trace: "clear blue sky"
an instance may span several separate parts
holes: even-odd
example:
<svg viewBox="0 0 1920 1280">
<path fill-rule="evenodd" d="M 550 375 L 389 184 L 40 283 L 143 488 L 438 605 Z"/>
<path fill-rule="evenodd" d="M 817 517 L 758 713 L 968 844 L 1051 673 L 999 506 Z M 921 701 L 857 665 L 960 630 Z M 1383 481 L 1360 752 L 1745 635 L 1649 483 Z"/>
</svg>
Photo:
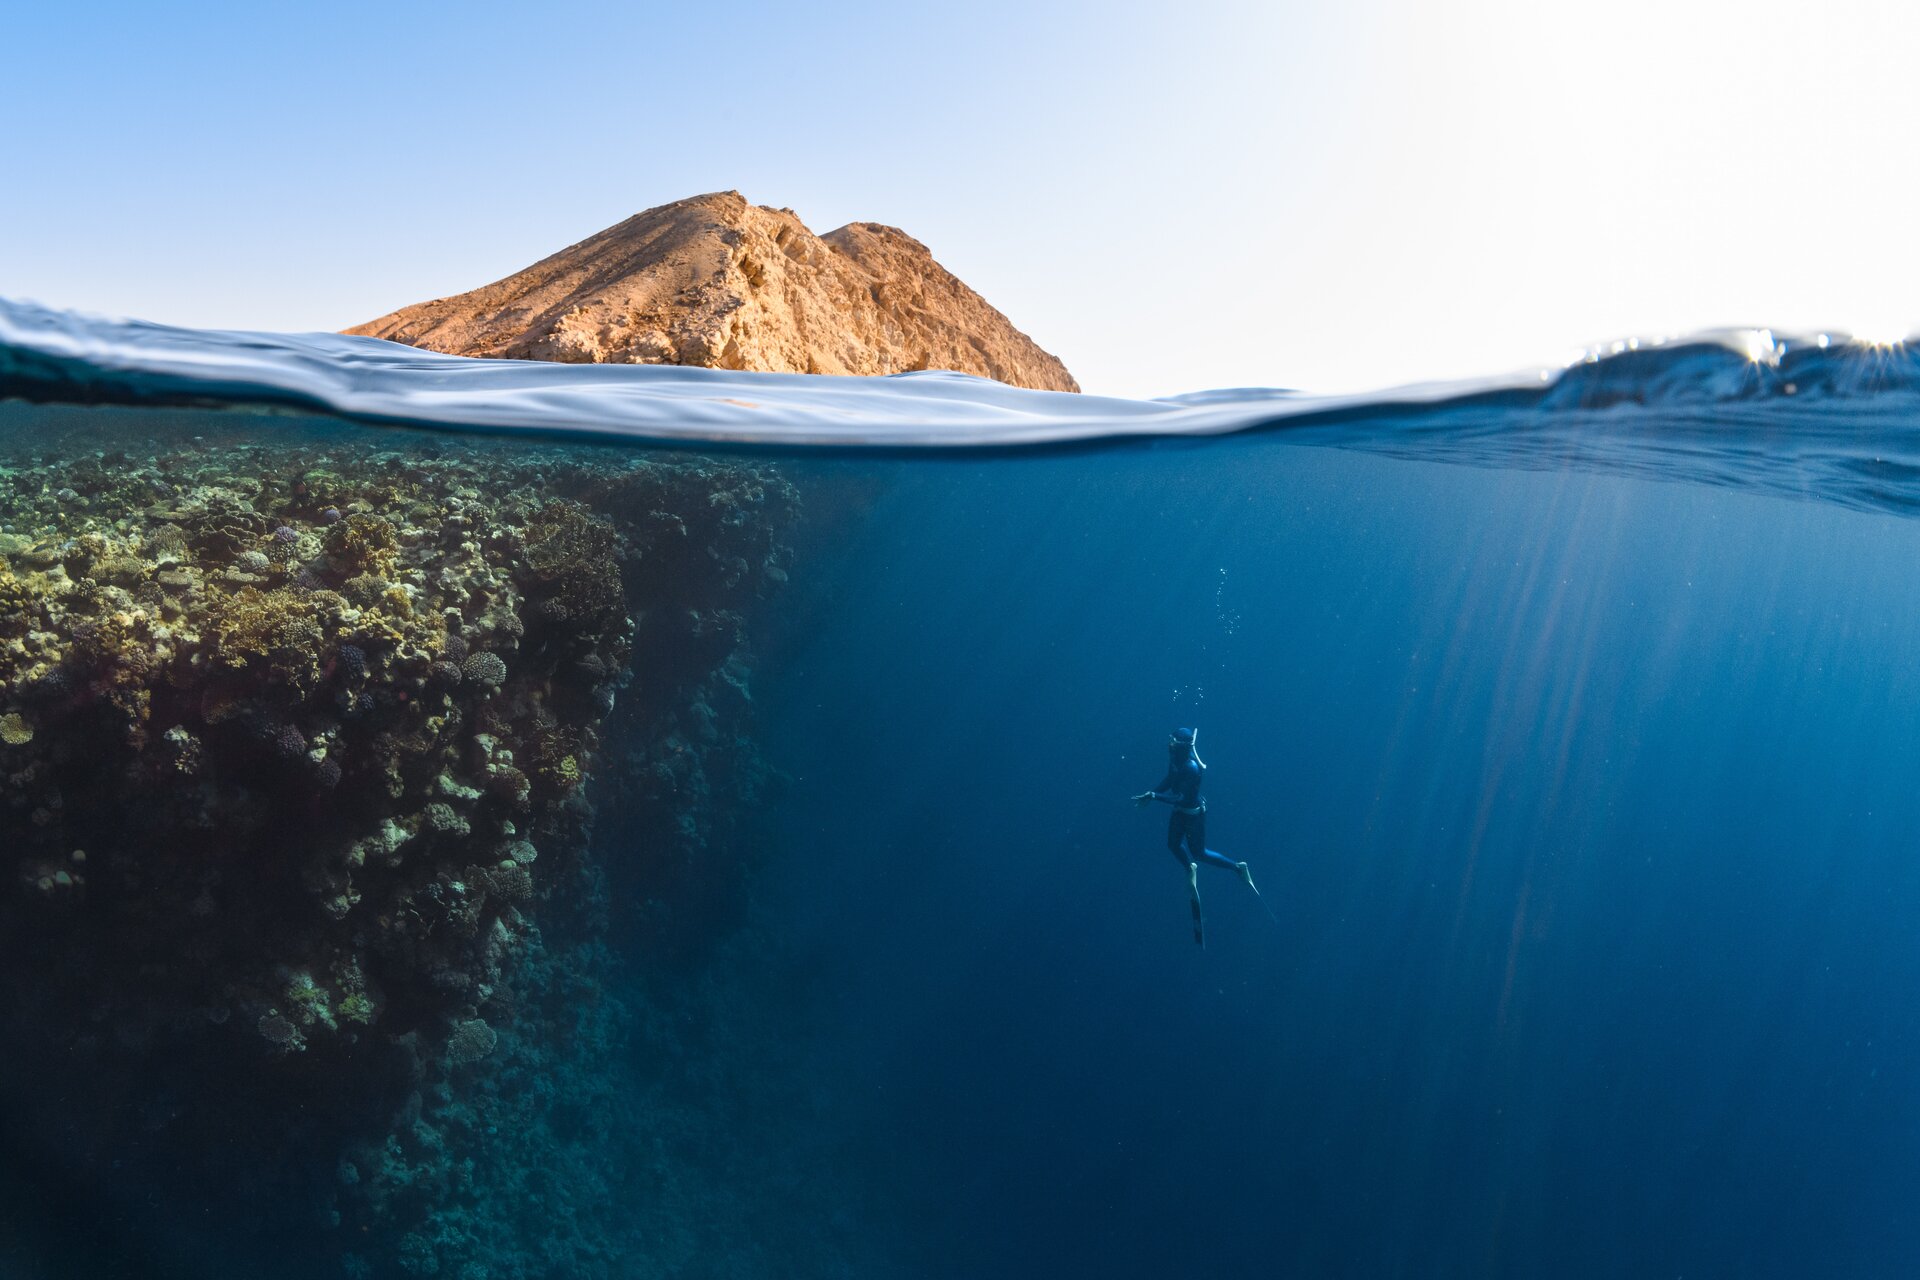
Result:
<svg viewBox="0 0 1920 1280">
<path fill-rule="evenodd" d="M 0 295 L 195 326 L 330 330 L 498 278 L 640 209 L 698 192 L 735 187 L 756 203 L 793 207 L 816 231 L 866 219 L 901 225 L 1069 365 L 1090 390 L 1137 396 L 1236 384 L 1336 389 L 1522 367 L 1606 338 L 1740 324 L 1904 331 L 1920 319 L 1920 187 L 1910 141 L 1920 97 L 1920 26 L 1903 3 L 1635 0 L 1605 6 L 1518 0 L 1133 3 L 460 4 L 45 4 L 9 13 L 0 100 Z"/>
</svg>

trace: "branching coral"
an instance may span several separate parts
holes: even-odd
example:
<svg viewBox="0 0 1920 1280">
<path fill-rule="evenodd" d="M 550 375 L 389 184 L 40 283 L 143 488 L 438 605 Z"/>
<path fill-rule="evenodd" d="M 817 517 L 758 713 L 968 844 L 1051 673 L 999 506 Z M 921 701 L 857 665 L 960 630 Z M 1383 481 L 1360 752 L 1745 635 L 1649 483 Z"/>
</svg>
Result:
<svg viewBox="0 0 1920 1280">
<path fill-rule="evenodd" d="M 305 694 L 319 683 L 329 639 L 325 623 L 338 618 L 342 600 L 331 592 L 302 592 L 285 589 L 263 592 L 249 585 L 228 597 L 214 596 L 209 602 L 207 634 L 212 661 L 237 670 L 252 667 L 263 671 L 271 680 Z"/>
<path fill-rule="evenodd" d="M 610 520 L 594 515 L 577 502 L 558 500 L 543 505 L 529 518 L 524 533 L 526 551 L 520 574 L 536 604 L 534 612 L 541 621 L 575 630 L 599 623 L 623 605 L 617 535 Z"/>
<path fill-rule="evenodd" d="M 342 566 L 389 575 L 393 570 L 399 543 L 394 524 L 380 516 L 367 513 L 355 513 L 330 526 L 326 544 L 329 552 Z"/>
</svg>

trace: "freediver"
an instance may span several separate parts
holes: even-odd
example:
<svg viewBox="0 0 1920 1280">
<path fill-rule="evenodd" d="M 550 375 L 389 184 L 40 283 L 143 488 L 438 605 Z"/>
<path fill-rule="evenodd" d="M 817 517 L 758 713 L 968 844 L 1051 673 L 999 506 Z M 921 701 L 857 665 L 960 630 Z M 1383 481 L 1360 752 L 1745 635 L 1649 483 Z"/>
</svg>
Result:
<svg viewBox="0 0 1920 1280">
<path fill-rule="evenodd" d="M 1167 836 L 1168 850 L 1187 868 L 1196 942 L 1205 946 L 1197 874 L 1200 862 L 1232 870 L 1259 896 L 1246 861 L 1237 861 L 1206 847 L 1206 804 L 1200 792 L 1206 766 L 1197 753 L 1197 728 L 1175 728 L 1168 743 L 1169 761 L 1166 775 L 1154 789 L 1131 797 L 1139 807 L 1158 801 L 1172 805 Z"/>
</svg>

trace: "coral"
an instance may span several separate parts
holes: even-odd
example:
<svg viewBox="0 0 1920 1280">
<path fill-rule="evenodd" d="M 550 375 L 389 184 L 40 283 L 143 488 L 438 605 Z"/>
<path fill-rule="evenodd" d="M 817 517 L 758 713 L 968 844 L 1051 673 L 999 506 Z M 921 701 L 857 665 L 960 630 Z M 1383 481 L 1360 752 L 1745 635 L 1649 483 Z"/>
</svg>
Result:
<svg viewBox="0 0 1920 1280">
<path fill-rule="evenodd" d="M 421 825 L 423 831 L 439 834 L 466 834 L 469 828 L 464 818 L 449 805 L 443 802 L 435 802 L 427 805 L 421 814 Z"/>
<path fill-rule="evenodd" d="M 532 737 L 525 756 L 529 775 L 546 793 L 564 795 L 578 785 L 583 775 L 581 759 L 587 752 L 588 741 L 585 735 L 570 726 L 555 724 L 540 728 Z"/>
<path fill-rule="evenodd" d="M 273 752 L 282 759 L 297 759 L 305 756 L 308 749 L 307 739 L 295 725 L 283 725 L 268 732 L 267 739 Z"/>
<path fill-rule="evenodd" d="M 601 621 L 623 604 L 617 536 L 610 520 L 595 516 L 577 502 L 558 500 L 543 505 L 528 520 L 524 533 L 526 550 L 520 573 L 542 621 L 570 627 L 584 627 Z"/>
<path fill-rule="evenodd" d="M 513 766 L 504 764 L 489 767 L 485 793 L 513 811 L 522 811 L 528 806 L 531 796 L 531 782 L 523 772 Z"/>
<path fill-rule="evenodd" d="M 257 668 L 273 681 L 300 691 L 310 690 L 320 679 L 327 636 L 322 624 L 329 614 L 337 614 L 338 597 L 328 593 L 275 590 L 266 593 L 248 585 L 229 597 L 215 597 L 209 601 L 208 638 L 213 661 L 231 668 Z"/>
<path fill-rule="evenodd" d="M 197 417 L 189 434 L 138 448 L 52 440 L 0 433 L 0 959 L 13 979 L 0 987 L 0 1086 L 22 1088 L 55 1070 L 94 1082 L 73 1096 L 176 1095 L 133 1150 L 103 1123 L 76 1160 L 178 1159 L 201 1131 L 278 1135 L 200 1169 L 205 1178 L 275 1186 L 276 1164 L 324 1167 L 337 1232 L 374 1275 L 394 1275 L 414 1237 L 443 1275 L 493 1265 L 498 1276 L 607 1273 L 615 1256 L 612 1181 L 567 1164 L 575 1193 L 531 1188 L 528 1169 L 606 1158 L 555 1116 L 597 1087 L 614 1047 L 601 892 L 588 835 L 597 805 L 610 805 L 651 851 L 648 868 L 721 867 L 726 825 L 710 811 L 748 771 L 725 763 L 743 740 L 725 718 L 745 715 L 745 608 L 779 581 L 793 492 L 768 470 L 704 460 L 470 441 L 440 454 L 384 434 L 210 426 Z M 565 1218 L 525 1237 L 552 1253 L 541 1271 L 519 1261 L 521 1205 L 551 1197 Z M 195 1076 L 146 1081 L 156 1067 L 186 1059 Z M 486 1126 L 516 1128 L 514 1152 L 496 1150 Z M 357 1170 L 351 1185 L 331 1177 L 351 1146 Z M 286 1124 L 291 1097 L 316 1119 Z"/>
<path fill-rule="evenodd" d="M 191 558 L 187 536 L 181 526 L 169 523 L 160 525 L 149 533 L 145 541 L 145 551 L 156 565 L 164 566 L 181 564 Z"/>
<path fill-rule="evenodd" d="M 392 572 L 398 548 L 398 536 L 392 523 L 382 517 L 367 513 L 353 513 L 330 527 L 327 543 L 328 552 L 343 565 L 384 574 Z"/>
<path fill-rule="evenodd" d="M 470 657 L 460 666 L 463 677 L 474 684 L 487 687 L 498 687 L 504 683 L 508 675 L 506 664 L 497 654 L 490 652 L 479 652 Z"/>
<path fill-rule="evenodd" d="M 484 1058 L 492 1053 L 497 1043 L 497 1034 L 483 1018 L 461 1021 L 447 1040 L 447 1053 L 450 1060 L 457 1063 L 470 1063 Z"/>
<path fill-rule="evenodd" d="M 34 731 L 30 723 L 18 712 L 9 712 L 0 716 L 0 741 L 10 746 L 22 746 L 32 741 Z"/>
<path fill-rule="evenodd" d="M 8 560 L 0 557 L 0 635 L 22 635 L 28 630 L 37 613 L 36 598 L 40 592 L 17 576 Z"/>
<path fill-rule="evenodd" d="M 530 870 L 514 861 L 495 868 L 484 870 L 479 874 L 489 891 L 510 901 L 519 902 L 529 898 L 533 892 L 533 882 Z"/>
<path fill-rule="evenodd" d="M 130 587 L 139 583 L 148 571 L 147 562 L 139 556 L 124 554 L 112 554 L 99 559 L 92 567 L 93 576 L 103 582 L 120 587 Z"/>
<path fill-rule="evenodd" d="M 27 673 L 20 682 L 19 689 L 23 699 L 44 704 L 60 702 L 74 695 L 76 691 L 76 683 L 72 675 L 64 667 L 52 666 Z"/>
<path fill-rule="evenodd" d="M 270 1044 L 283 1049 L 298 1049 L 305 1046 L 297 1026 L 276 1012 L 261 1015 L 256 1022 L 256 1028 L 260 1036 Z"/>
<path fill-rule="evenodd" d="M 203 746 L 199 741 L 185 726 L 177 725 L 165 731 L 161 747 L 166 770 L 189 776 L 199 773 L 205 761 Z"/>
</svg>

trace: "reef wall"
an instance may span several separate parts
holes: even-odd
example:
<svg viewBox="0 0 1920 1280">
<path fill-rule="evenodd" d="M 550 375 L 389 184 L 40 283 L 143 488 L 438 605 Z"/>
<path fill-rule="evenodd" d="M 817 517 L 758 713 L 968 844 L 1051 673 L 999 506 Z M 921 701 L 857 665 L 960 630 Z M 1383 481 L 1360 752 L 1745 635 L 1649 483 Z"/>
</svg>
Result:
<svg viewBox="0 0 1920 1280">
<path fill-rule="evenodd" d="M 196 1260 L 165 1258 L 167 1183 L 231 1210 L 238 1236 L 305 1240 L 285 1274 L 515 1276 L 640 1274 L 628 1265 L 605 1123 L 621 1110 L 607 1069 L 631 1012 L 608 988 L 607 914 L 610 870 L 591 852 L 597 802 L 621 827 L 616 892 L 670 917 L 672 887 L 725 876 L 727 834 L 765 775 L 746 736 L 749 610 L 784 579 L 797 493 L 768 466 L 368 430 L 315 419 L 9 408 L 0 453 L 0 955 L 10 977 L 0 997 L 1 1082 L 14 1098 L 61 1077 L 86 1099 L 15 1109 L 12 1137 L 64 1164 L 65 1177 L 159 1206 L 136 1232 L 152 1273 L 200 1274 Z"/>
</svg>

